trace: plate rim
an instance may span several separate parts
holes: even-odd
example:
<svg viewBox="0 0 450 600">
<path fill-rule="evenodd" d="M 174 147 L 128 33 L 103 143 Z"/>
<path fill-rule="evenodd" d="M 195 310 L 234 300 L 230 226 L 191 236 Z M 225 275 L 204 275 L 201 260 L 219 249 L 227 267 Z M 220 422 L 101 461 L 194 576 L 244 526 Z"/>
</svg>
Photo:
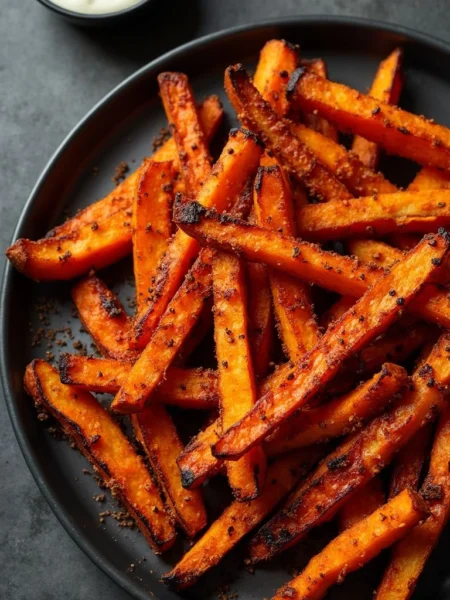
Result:
<svg viewBox="0 0 450 600">
<path fill-rule="evenodd" d="M 176 47 L 154 59 L 134 72 L 117 85 L 93 106 L 76 124 L 59 145 L 46 164 L 33 187 L 24 205 L 11 238 L 11 243 L 18 238 L 28 219 L 28 215 L 46 180 L 52 172 L 60 157 L 82 129 L 119 93 L 133 82 L 164 63 L 192 50 L 206 46 L 217 40 L 238 34 L 271 27 L 281 28 L 303 24 L 319 25 L 326 24 L 341 26 L 356 26 L 372 30 L 376 29 L 403 36 L 414 41 L 419 42 L 450 54 L 450 43 L 438 37 L 405 26 L 374 19 L 340 15 L 313 15 L 309 15 L 267 19 L 223 29 L 203 36 Z M 24 460 L 38 487 L 54 514 L 71 538 L 90 560 L 122 589 L 132 597 L 141 600 L 148 600 L 149 595 L 130 579 L 126 573 L 117 569 L 97 551 L 89 539 L 73 519 L 63 504 L 56 500 L 52 491 L 44 479 L 35 456 L 32 443 L 21 428 L 11 378 L 10 362 L 7 350 L 7 335 L 10 313 L 8 300 L 14 269 L 10 262 L 6 261 L 2 280 L 0 300 L 0 373 L 4 399 L 15 436 Z M 152 593 L 154 600 L 159 599 Z"/>
</svg>

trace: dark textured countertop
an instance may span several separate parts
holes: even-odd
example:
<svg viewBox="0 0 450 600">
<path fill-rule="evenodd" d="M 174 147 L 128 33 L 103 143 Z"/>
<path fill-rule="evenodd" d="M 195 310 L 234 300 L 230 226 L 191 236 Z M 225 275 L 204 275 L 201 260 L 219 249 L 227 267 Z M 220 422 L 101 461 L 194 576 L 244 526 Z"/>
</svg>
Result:
<svg viewBox="0 0 450 600">
<path fill-rule="evenodd" d="M 157 2 L 144 27 L 113 31 L 83 30 L 70 26 L 44 8 L 35 0 L 2 0 L 0 13 L 1 151 L 0 247 L 7 246 L 24 203 L 37 177 L 59 143 L 84 114 L 121 80 L 158 55 L 189 40 L 220 29 L 270 18 L 308 14 L 351 15 L 377 19 L 402 24 L 450 41 L 448 0 L 398 0 L 314 0 L 201 0 Z M 129 597 L 103 574 L 75 545 L 51 512 L 28 471 L 16 442 L 3 401 L 0 401 L 0 573 L 0 599 L 5 600 L 89 600 L 93 598 L 124 599 Z"/>
</svg>

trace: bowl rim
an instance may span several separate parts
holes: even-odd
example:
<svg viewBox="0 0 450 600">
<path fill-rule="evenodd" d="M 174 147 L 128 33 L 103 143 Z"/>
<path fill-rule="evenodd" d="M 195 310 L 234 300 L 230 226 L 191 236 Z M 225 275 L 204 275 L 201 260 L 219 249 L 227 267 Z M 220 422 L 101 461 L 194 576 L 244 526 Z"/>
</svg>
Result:
<svg viewBox="0 0 450 600">
<path fill-rule="evenodd" d="M 83 20 L 97 22 L 97 21 L 118 19 L 126 16 L 145 5 L 154 2 L 154 0 L 140 0 L 135 4 L 129 7 L 113 12 L 94 14 L 73 11 L 60 6 L 51 0 L 38 0 L 43 6 L 68 19 L 77 20 Z"/>
<path fill-rule="evenodd" d="M 126 78 L 108 93 L 76 124 L 54 152 L 39 176 L 23 208 L 11 239 L 11 243 L 18 238 L 27 221 L 33 204 L 45 181 L 56 165 L 60 157 L 78 134 L 115 95 L 159 66 L 192 50 L 196 50 L 228 36 L 255 31 L 259 29 L 282 28 L 298 25 L 321 25 L 354 26 L 369 30 L 378 29 L 405 37 L 450 54 L 450 43 L 435 36 L 398 24 L 360 17 L 327 15 L 304 15 L 269 19 L 223 29 L 206 35 L 176 47 L 148 63 Z M 14 269 L 8 260 L 3 275 L 0 299 L 0 378 L 9 417 L 23 457 L 37 485 L 56 517 L 76 544 L 92 562 L 133 598 L 140 600 L 148 600 L 149 596 L 146 592 L 139 590 L 126 574 L 113 567 L 95 548 L 89 538 L 85 536 L 64 506 L 54 496 L 51 489 L 47 485 L 34 454 L 33 444 L 21 427 L 12 380 L 12 372 L 8 350 L 8 336 L 11 306 L 8 300 Z M 48 0 L 38 0 L 47 5 Z"/>
</svg>

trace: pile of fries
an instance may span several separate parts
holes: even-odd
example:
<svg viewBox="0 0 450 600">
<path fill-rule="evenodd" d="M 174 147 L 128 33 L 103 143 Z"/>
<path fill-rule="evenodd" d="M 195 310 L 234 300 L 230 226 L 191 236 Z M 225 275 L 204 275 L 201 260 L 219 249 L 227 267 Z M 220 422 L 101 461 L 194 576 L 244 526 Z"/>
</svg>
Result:
<svg viewBox="0 0 450 600">
<path fill-rule="evenodd" d="M 252 80 L 242 65 L 230 66 L 225 73 L 225 90 L 243 128 L 231 130 L 218 160 L 213 165 L 207 145 L 220 125 L 223 107 L 213 95 L 198 106 L 186 75 L 162 72 L 158 82 L 172 137 L 104 199 L 86 208 L 39 241 L 18 240 L 6 251 L 9 259 L 25 276 L 46 281 L 78 278 L 71 292 L 81 320 L 103 357 L 62 355 L 58 369 L 39 359 L 27 366 L 24 386 L 37 405 L 51 412 L 123 502 L 156 553 L 171 547 L 179 529 L 196 542 L 163 580 L 179 589 L 193 584 L 247 536 L 249 563 L 266 561 L 305 538 L 313 528 L 336 517 L 341 532 L 299 574 L 276 593 L 275 599 L 315 599 L 390 545 L 391 559 L 375 596 L 379 600 L 408 599 L 450 515 L 450 411 L 446 402 L 450 371 L 449 235 L 444 228 L 450 225 L 450 130 L 397 107 L 403 82 L 401 50 L 396 50 L 380 65 L 368 96 L 328 79 L 324 61 L 301 59 L 298 46 L 276 39 L 265 44 Z M 95 273 L 132 252 L 136 285 L 137 314 L 129 318 L 120 301 Z M 411 159 L 422 167 L 406 191 L 397 188 L 376 169 L 382 151 Z M 226 476 L 235 499 L 211 525 L 202 498 L 202 483 L 219 474 Z M 184 447 L 167 405 L 210 412 L 207 426 Z M 130 416 L 135 437 L 145 451 L 151 471 L 112 417 L 91 393 L 114 393 L 110 411 Z M 213 329 L 217 369 L 186 368 L 186 361 Z M 354 134 L 351 151 L 339 144 L 339 132 Z M 328 308 L 317 315 L 312 300 L 328 298 Z M 337 241 L 345 251 L 339 254 L 328 249 Z M 274 365 L 280 341 L 284 358 Z"/>
</svg>

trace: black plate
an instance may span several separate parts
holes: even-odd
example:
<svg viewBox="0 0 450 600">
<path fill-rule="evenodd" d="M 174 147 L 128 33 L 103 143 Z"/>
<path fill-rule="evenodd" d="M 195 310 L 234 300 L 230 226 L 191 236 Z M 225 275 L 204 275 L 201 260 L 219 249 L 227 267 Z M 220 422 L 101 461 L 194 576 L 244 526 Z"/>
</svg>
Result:
<svg viewBox="0 0 450 600">
<path fill-rule="evenodd" d="M 322 56 L 327 60 L 331 78 L 343 81 L 362 90 L 367 89 L 379 61 L 398 44 L 405 48 L 407 81 L 401 101 L 404 107 L 450 126 L 450 47 L 444 43 L 407 29 L 354 19 L 333 18 L 304 18 L 240 28 L 213 35 L 191 43 L 169 53 L 140 70 L 111 93 L 90 112 L 61 145 L 36 184 L 19 221 L 14 237 L 39 238 L 59 220 L 67 208 L 71 213 L 101 197 L 113 187 L 110 179 L 116 165 L 123 160 L 136 165 L 151 151 L 151 140 L 166 122 L 157 94 L 156 75 L 162 70 L 179 70 L 188 73 L 198 98 L 215 92 L 225 99 L 222 88 L 223 70 L 228 65 L 239 61 L 251 67 L 256 63 L 258 51 L 267 39 L 282 37 L 301 44 L 305 57 Z M 86 462 L 65 443 L 55 441 L 38 421 L 32 403 L 21 388 L 25 365 L 35 356 L 45 356 L 46 346 L 31 348 L 32 329 L 39 327 L 35 306 L 38 298 L 44 294 L 56 299 L 58 313 L 50 316 L 51 326 L 57 328 L 71 324 L 77 332 L 80 324 L 72 319 L 68 284 L 41 285 L 27 280 L 7 265 L 2 294 L 1 363 L 5 395 L 12 423 L 26 461 L 49 504 L 70 535 L 94 562 L 135 598 L 146 599 L 150 591 L 161 600 L 174 600 L 181 595 L 167 590 L 158 580 L 180 553 L 177 547 L 168 558 L 156 558 L 150 551 L 143 537 L 135 531 L 117 529 L 117 523 L 108 519 L 105 525 L 99 524 L 99 512 L 109 506 L 109 497 L 105 505 L 99 505 L 91 498 L 99 491 L 91 477 L 81 474 Z M 288 576 L 284 568 L 288 562 L 300 567 L 319 543 L 314 531 L 307 544 L 279 561 L 259 569 L 253 575 L 241 568 L 242 551 L 237 551 L 184 596 L 203 600 L 216 597 L 217 585 L 225 582 L 230 574 L 240 600 L 269 597 Z M 417 592 L 417 598 L 450 598 L 444 540 L 428 566 Z M 370 598 L 382 558 L 359 574 L 350 576 L 344 585 L 332 594 L 332 598 Z M 130 266 L 126 261 L 103 274 L 111 284 L 120 287 L 124 296 L 131 294 L 124 282 Z M 396 183 L 404 183 L 411 172 L 404 168 L 404 161 L 390 159 L 385 166 Z M 218 480 L 213 486 L 208 500 L 212 513 L 216 513 L 226 497 L 226 491 Z M 133 573 L 128 569 L 132 562 L 137 566 Z M 93 174 L 93 166 L 100 168 L 97 175 Z"/>
</svg>

